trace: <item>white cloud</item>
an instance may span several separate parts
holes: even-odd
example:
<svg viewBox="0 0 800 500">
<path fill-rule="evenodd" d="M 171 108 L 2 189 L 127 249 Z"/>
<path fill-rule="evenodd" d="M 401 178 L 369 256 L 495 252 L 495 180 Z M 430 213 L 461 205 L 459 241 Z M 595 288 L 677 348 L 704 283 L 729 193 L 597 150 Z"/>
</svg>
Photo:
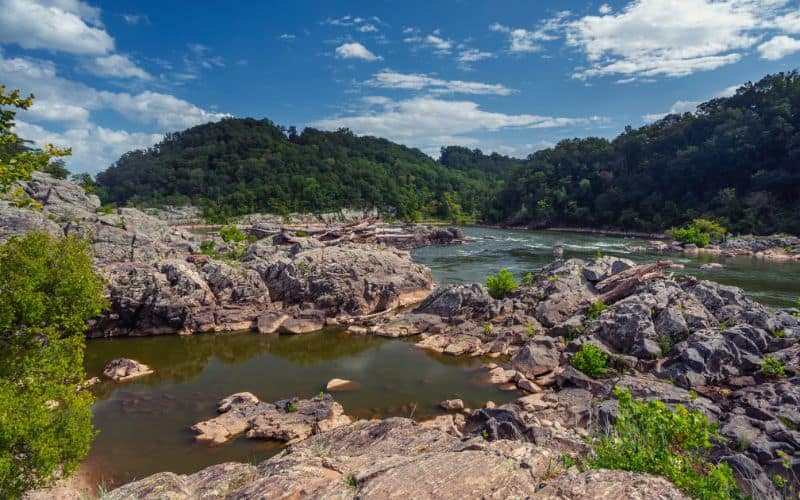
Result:
<svg viewBox="0 0 800 500">
<path fill-rule="evenodd" d="M 694 112 L 699 104 L 702 104 L 698 101 L 693 101 L 677 100 L 666 113 L 656 113 L 646 114 L 642 116 L 642 120 L 647 123 L 653 122 L 658 120 L 669 114 L 681 114 L 687 112 Z"/>
<path fill-rule="evenodd" d="M 361 44 L 356 42 L 352 42 L 350 43 L 344 43 L 335 49 L 336 58 L 349 59 L 360 59 L 368 61 L 374 61 L 381 60 L 383 58 L 374 54 Z"/>
<path fill-rule="evenodd" d="M 146 24 L 150 23 L 149 16 L 142 14 L 123 14 L 122 16 L 124 21 L 130 25 L 137 25 L 141 23 Z"/>
<path fill-rule="evenodd" d="M 72 146 L 74 158 L 67 158 L 67 164 L 75 171 L 85 170 L 96 172 L 105 168 L 127 150 L 152 145 L 164 132 L 182 129 L 228 116 L 223 113 L 211 112 L 171 95 L 149 91 L 133 94 L 98 90 L 82 83 L 58 76 L 53 62 L 23 57 L 6 58 L 0 50 L 0 80 L 12 88 L 18 88 L 36 94 L 36 100 L 31 108 L 18 114 L 18 132 L 21 137 L 42 143 L 51 142 L 61 146 Z M 147 132 L 130 132 L 101 126 L 93 122 L 92 114 L 96 112 L 107 112 L 116 113 L 139 124 L 156 128 Z M 40 123 L 62 124 L 65 130 L 58 132 L 46 127 Z"/>
<path fill-rule="evenodd" d="M 605 4 L 605 3 L 600 6 L 598 10 L 600 14 L 605 15 L 609 14 L 613 11 L 612 7 L 608 4 Z"/>
<path fill-rule="evenodd" d="M 99 10 L 77 0 L 0 0 L 0 43 L 15 43 L 26 49 L 47 49 L 83 55 L 98 55 L 112 52 L 114 48 L 114 40 L 103 28 L 99 18 Z"/>
<path fill-rule="evenodd" d="M 500 84 L 490 84 L 457 80 L 443 80 L 423 74 L 410 74 L 400 73 L 390 70 L 381 70 L 370 79 L 364 83 L 370 87 L 419 91 L 426 90 L 436 94 L 455 93 L 486 95 L 498 95 L 505 96 L 510 95 L 516 91 Z"/>
<path fill-rule="evenodd" d="M 552 117 L 527 114 L 513 115 L 482 110 L 475 102 L 446 100 L 430 97 L 417 97 L 400 101 L 384 100 L 376 101 L 373 108 L 359 114 L 319 120 L 309 124 L 314 127 L 330 130 L 346 127 L 358 134 L 379 136 L 419 148 L 427 152 L 436 152 L 442 145 L 461 144 L 471 146 L 476 144 L 478 140 L 465 134 L 483 131 L 497 131 L 510 128 L 538 129 L 582 125 L 603 122 L 601 117 L 581 118 Z"/>
<path fill-rule="evenodd" d="M 277 37 L 281 40 L 284 40 L 289 41 L 294 40 L 296 37 L 296 35 L 292 34 L 284 33 Z"/>
<path fill-rule="evenodd" d="M 658 76 L 676 77 L 713 69 L 738 62 L 746 51 L 760 40 L 765 30 L 779 28 L 778 23 L 786 27 L 793 25 L 796 16 L 790 13 L 782 17 L 789 3 L 785 0 L 634 0 L 618 13 L 601 12 L 601 16 L 588 16 L 566 23 L 567 44 L 580 50 L 585 54 L 589 63 L 588 67 L 578 68 L 574 76 L 581 79 L 600 76 L 621 75 L 627 78 L 644 78 Z"/>
<path fill-rule="evenodd" d="M 153 77 L 147 72 L 139 67 L 126 56 L 115 54 L 94 58 L 91 63 L 86 64 L 86 69 L 93 74 L 100 76 L 119 78 L 132 78 L 144 80 L 149 80 Z"/>
<path fill-rule="evenodd" d="M 431 46 L 437 51 L 443 53 L 449 53 L 452 48 L 453 44 L 451 40 L 444 39 L 437 35 L 432 34 L 425 37 L 424 43 Z"/>
<path fill-rule="evenodd" d="M 783 35 L 778 35 L 758 46 L 758 52 L 762 58 L 770 60 L 777 60 L 794 53 L 800 50 L 800 40 Z"/>
<path fill-rule="evenodd" d="M 458 67 L 463 70 L 467 71 L 472 70 L 472 63 L 495 57 L 494 53 L 479 50 L 474 48 L 467 48 L 460 51 L 456 59 L 458 62 Z"/>
<path fill-rule="evenodd" d="M 16 124 L 16 132 L 22 137 L 32 140 L 39 146 L 49 143 L 59 147 L 72 147 L 72 155 L 65 159 L 68 166 L 73 172 L 87 171 L 91 173 L 95 173 L 107 167 L 124 153 L 133 149 L 141 149 L 150 147 L 162 139 L 164 134 L 151 133 L 133 133 L 122 130 L 113 130 L 91 123 L 81 127 L 68 128 L 62 132 L 56 132 L 19 119 Z"/>
<path fill-rule="evenodd" d="M 539 42 L 551 41 L 558 38 L 558 33 L 562 28 L 563 20 L 570 14 L 568 10 L 557 13 L 555 16 L 540 23 L 538 27 L 534 30 L 529 30 L 522 28 L 518 28 L 514 29 L 496 22 L 489 26 L 490 31 L 506 33 L 509 39 L 509 52 L 516 53 L 536 52 L 542 50 L 542 46 Z"/>
<path fill-rule="evenodd" d="M 357 30 L 364 33 L 376 32 L 379 30 L 378 29 L 375 25 L 371 24 L 365 24 L 357 28 Z"/>
</svg>

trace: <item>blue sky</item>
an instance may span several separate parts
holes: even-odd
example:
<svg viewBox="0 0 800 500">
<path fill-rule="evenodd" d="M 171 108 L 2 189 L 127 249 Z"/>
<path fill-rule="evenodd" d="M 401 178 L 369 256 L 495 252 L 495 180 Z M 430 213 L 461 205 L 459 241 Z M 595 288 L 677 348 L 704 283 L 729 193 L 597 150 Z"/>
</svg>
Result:
<svg viewBox="0 0 800 500">
<path fill-rule="evenodd" d="M 68 164 L 73 171 L 100 172 L 127 150 L 153 145 L 163 134 L 227 116 L 268 118 L 279 124 L 334 129 L 345 126 L 357 133 L 378 135 L 418 148 L 435 157 L 440 146 L 455 144 L 522 157 L 567 137 L 595 135 L 613 137 L 627 125 L 638 126 L 670 111 L 691 111 L 698 102 L 731 93 L 737 84 L 800 66 L 800 4 L 795 0 L 646 0 L 605 2 L 479 1 L 364 1 L 206 2 L 160 1 L 0 0 L 0 84 L 37 94 L 37 105 L 18 116 L 18 132 L 26 138 L 74 148 Z"/>
</svg>

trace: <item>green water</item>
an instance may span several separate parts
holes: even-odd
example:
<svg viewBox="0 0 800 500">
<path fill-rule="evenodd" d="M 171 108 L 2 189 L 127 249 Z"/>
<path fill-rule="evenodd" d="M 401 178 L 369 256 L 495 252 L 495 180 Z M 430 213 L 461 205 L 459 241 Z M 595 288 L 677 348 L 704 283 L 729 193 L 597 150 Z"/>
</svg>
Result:
<svg viewBox="0 0 800 500">
<path fill-rule="evenodd" d="M 800 296 L 800 264 L 791 262 L 782 263 L 747 257 L 726 258 L 721 256 L 699 255 L 692 257 L 675 253 L 642 253 L 625 251 L 626 246 L 645 245 L 647 240 L 587 234 L 539 231 L 505 230 L 489 228 L 465 227 L 464 234 L 475 239 L 458 246 L 424 247 L 413 252 L 415 260 L 431 268 L 436 280 L 439 284 L 485 282 L 486 276 L 496 273 L 499 268 L 506 267 L 518 276 L 530 271 L 536 271 L 552 261 L 552 246 L 563 245 L 565 249 L 564 258 L 588 258 L 594 256 L 596 251 L 606 254 L 629 258 L 635 261 L 650 261 L 660 258 L 667 258 L 686 266 L 675 274 L 687 274 L 743 288 L 751 298 L 767 305 L 784 308 L 793 307 Z M 726 268 L 719 270 L 700 270 L 698 266 L 710 262 L 721 262 Z"/>
<path fill-rule="evenodd" d="M 136 381 L 120 384 L 105 381 L 93 388 L 98 400 L 93 408 L 95 425 L 100 432 L 85 463 L 93 478 L 108 485 L 115 485 L 161 471 L 190 473 L 209 465 L 226 461 L 260 461 L 280 451 L 281 445 L 276 442 L 240 439 L 215 447 L 195 443 L 189 427 L 196 422 L 213 417 L 218 400 L 235 392 L 250 391 L 267 402 L 293 396 L 308 397 L 318 394 L 332 377 L 355 380 L 359 385 L 353 390 L 334 393 L 335 399 L 343 405 L 347 414 L 360 418 L 400 416 L 422 419 L 445 413 L 437 406 L 443 399 L 462 398 L 468 406 L 477 407 L 489 400 L 502 403 L 519 396 L 517 392 L 504 392 L 486 382 L 484 361 L 437 355 L 417 348 L 411 342 L 349 335 L 343 332 L 329 331 L 299 336 L 267 336 L 250 333 L 236 333 L 93 340 L 88 343 L 86 354 L 87 376 L 99 376 L 106 362 L 118 357 L 129 357 L 154 367 L 155 373 Z"/>
</svg>

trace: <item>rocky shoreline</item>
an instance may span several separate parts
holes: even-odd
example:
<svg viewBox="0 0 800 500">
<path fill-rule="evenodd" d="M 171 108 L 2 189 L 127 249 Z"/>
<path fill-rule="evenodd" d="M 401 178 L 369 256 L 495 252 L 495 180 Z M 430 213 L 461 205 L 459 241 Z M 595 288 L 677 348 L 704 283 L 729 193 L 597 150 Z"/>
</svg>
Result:
<svg viewBox="0 0 800 500">
<path fill-rule="evenodd" d="M 435 288 L 430 271 L 412 260 L 406 248 L 434 243 L 458 243 L 459 232 L 441 228 L 396 226 L 388 233 L 342 225 L 324 227 L 310 236 L 308 228 L 279 227 L 240 244 L 214 239 L 213 251 L 201 252 L 204 239 L 128 207 L 104 214 L 97 199 L 71 183 L 36 174 L 23 188 L 45 208 L 39 211 L 0 202 L 0 240 L 38 229 L 58 236 L 76 234 L 91 240 L 98 270 L 106 277 L 111 310 L 92 325 L 90 336 L 185 334 L 243 329 L 298 334 L 331 325 L 346 326 L 353 334 L 416 338 L 418 347 L 456 356 L 491 356 L 499 360 L 490 373 L 492 382 L 518 388 L 526 394 L 507 406 L 463 409 L 423 424 L 400 418 L 353 422 L 329 395 L 264 403 L 254 395 L 237 394 L 220 403 L 220 415 L 194 427 L 208 442 L 220 444 L 238 434 L 293 443 L 283 453 L 260 464 L 219 464 L 187 477 L 164 472 L 111 491 L 109 498 L 242 498 L 284 496 L 410 497 L 685 498 L 682 493 L 661 477 L 620 471 L 584 470 L 565 464 L 563 456 L 589 457 L 586 438 L 612 424 L 616 410 L 613 388 L 628 387 L 634 396 L 699 410 L 718 423 L 725 441 L 715 446 L 712 459 L 730 464 L 744 493 L 755 498 L 777 498 L 797 485 L 800 462 L 800 320 L 788 312 L 772 310 L 747 298 L 741 289 L 669 274 L 669 262 L 640 265 L 617 258 L 555 260 L 517 290 L 498 300 L 479 284 Z M 572 358 L 589 343 L 608 355 L 607 375 L 595 380 L 572 366 Z M 779 377 L 761 370 L 767 359 L 777 360 L 784 373 Z M 380 233 L 405 237 L 378 240 Z"/>
<path fill-rule="evenodd" d="M 712 244 L 701 248 L 691 244 L 685 244 L 675 241 L 669 243 L 665 241 L 655 240 L 650 241 L 645 245 L 629 246 L 625 248 L 630 251 L 666 252 L 683 253 L 690 255 L 702 254 L 723 256 L 729 258 L 744 256 L 780 262 L 800 262 L 800 237 L 785 235 L 773 235 L 769 236 L 745 236 L 732 238 L 718 244 Z"/>
</svg>

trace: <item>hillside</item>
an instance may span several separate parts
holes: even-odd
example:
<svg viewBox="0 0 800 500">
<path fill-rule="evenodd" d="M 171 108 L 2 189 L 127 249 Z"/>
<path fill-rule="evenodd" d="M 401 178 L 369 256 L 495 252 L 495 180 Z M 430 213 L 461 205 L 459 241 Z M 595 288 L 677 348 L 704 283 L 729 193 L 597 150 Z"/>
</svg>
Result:
<svg viewBox="0 0 800 500">
<path fill-rule="evenodd" d="M 292 212 L 323 212 L 348 207 L 376 207 L 406 219 L 437 217 L 452 219 L 486 213 L 490 197 L 499 187 L 496 172 L 485 173 L 476 168 L 451 169 L 435 161 L 420 151 L 374 137 L 358 137 L 346 130 L 326 132 L 308 128 L 298 135 L 293 127 L 286 131 L 269 120 L 228 119 L 195 127 L 182 132 L 167 135 L 163 141 L 150 149 L 126 153 L 111 167 L 97 176 L 99 194 L 105 202 L 140 205 L 177 204 L 203 205 L 209 218 L 259 212 L 283 213 Z"/>
<path fill-rule="evenodd" d="M 730 230 L 749 233 L 800 232 L 800 75 L 794 71 L 767 76 L 755 84 L 745 83 L 732 97 L 714 99 L 700 105 L 695 113 L 669 115 L 654 123 L 637 129 L 628 128 L 612 141 L 596 138 L 564 140 L 552 148 L 539 151 L 515 166 L 497 199 L 498 220 L 540 227 L 558 225 L 653 230 L 679 225 L 699 216 L 719 220 Z"/>
</svg>

